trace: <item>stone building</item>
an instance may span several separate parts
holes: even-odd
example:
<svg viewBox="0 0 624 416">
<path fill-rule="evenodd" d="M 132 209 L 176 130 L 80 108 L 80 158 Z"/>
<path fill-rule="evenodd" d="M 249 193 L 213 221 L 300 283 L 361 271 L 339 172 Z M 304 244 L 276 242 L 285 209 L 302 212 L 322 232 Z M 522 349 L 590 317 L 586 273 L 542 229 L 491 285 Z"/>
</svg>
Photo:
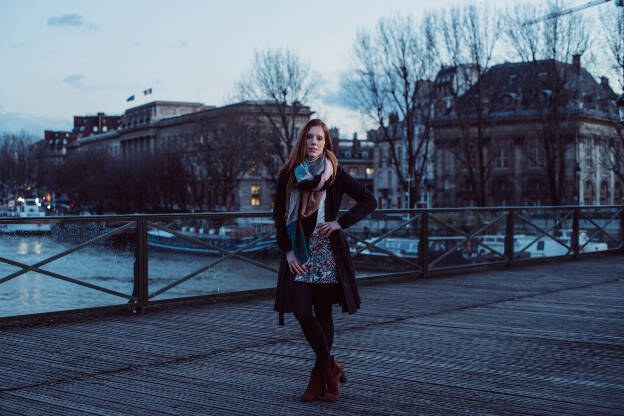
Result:
<svg viewBox="0 0 624 416">
<path fill-rule="evenodd" d="M 588 205 L 622 203 L 622 185 L 604 162 L 609 142 L 617 137 L 615 126 L 617 115 L 613 101 L 616 97 L 605 78 L 599 83 L 580 64 L 580 56 L 576 56 L 571 64 L 549 60 L 536 62 L 506 63 L 492 67 L 484 76 L 481 125 L 485 172 L 486 206 L 513 205 L 548 205 L 552 204 L 551 185 L 555 174 L 548 174 L 549 166 L 554 166 L 559 192 L 559 204 L 583 204 Z M 466 138 L 475 136 L 479 120 L 471 103 L 477 92 L 477 87 L 469 88 L 458 102 L 451 104 L 445 99 L 444 85 L 440 82 L 435 127 L 435 207 L 475 206 L 475 190 L 471 181 L 464 153 L 459 150 L 467 143 Z M 452 105 L 463 105 L 465 111 L 462 119 Z M 559 147 L 544 146 L 544 143 L 560 143 Z"/>
<path fill-rule="evenodd" d="M 392 208 L 407 208 L 410 200 L 418 207 L 430 207 L 432 203 L 433 165 L 433 140 L 429 140 L 427 154 L 421 182 L 415 194 L 402 188 L 397 173 L 397 167 L 407 179 L 408 183 L 412 180 L 409 176 L 407 164 L 409 160 L 405 128 L 405 122 L 399 119 L 396 114 L 390 114 L 387 127 L 390 137 L 390 142 L 384 140 L 381 129 L 367 131 L 368 141 L 374 143 L 373 150 L 374 191 L 378 201 L 378 207 L 387 209 Z M 418 141 L 422 140 L 425 128 L 422 123 L 416 123 L 414 136 L 416 141 L 414 148 L 418 145 Z M 398 166 L 394 163 L 390 153 L 390 143 L 393 147 L 399 162 Z M 423 162 L 421 157 L 425 157 L 424 146 L 419 156 L 417 163 Z"/>
<path fill-rule="evenodd" d="M 99 127 L 99 133 L 86 135 L 72 142 L 66 151 L 71 152 L 105 153 L 120 159 L 132 160 L 142 155 L 175 152 L 182 154 L 193 177 L 189 178 L 188 192 L 203 198 L 208 198 L 214 186 L 206 178 L 205 173 L 195 157 L 203 143 L 209 139 L 211 126 L 233 120 L 254 126 L 256 132 L 262 131 L 266 138 L 270 118 L 275 113 L 277 118 L 277 111 L 273 102 L 244 102 L 218 107 L 189 102 L 156 101 L 127 109 L 119 119 L 119 124 L 115 129 Z M 224 205 L 216 208 L 234 211 L 261 210 L 271 209 L 275 192 L 273 179 L 253 160 L 249 160 L 250 168 L 237 185 L 232 197 L 228 199 Z M 308 106 L 300 106 L 297 110 L 294 122 L 296 135 L 313 113 Z M 257 146 L 267 145 L 259 140 Z"/>
<path fill-rule="evenodd" d="M 55 131 L 45 130 L 43 140 L 37 144 L 37 150 L 40 158 L 45 158 L 51 160 L 53 164 L 57 164 L 62 163 L 63 157 L 74 147 L 78 146 L 78 142 L 82 139 L 91 136 L 116 130 L 119 126 L 121 116 L 111 116 L 101 112 L 96 115 L 74 116 L 73 120 L 74 128 L 70 131 Z"/>
<path fill-rule="evenodd" d="M 335 153 L 340 165 L 351 175 L 370 190 L 374 193 L 374 170 L 373 161 L 374 143 L 369 140 L 359 140 L 356 133 L 354 133 L 352 140 L 342 139 L 334 140 L 334 145 Z M 342 202 L 342 208 L 345 209 L 355 204 L 355 201 L 346 194 Z M 335 132 L 330 133 L 332 138 L 339 137 L 338 129 L 331 129 Z"/>
</svg>

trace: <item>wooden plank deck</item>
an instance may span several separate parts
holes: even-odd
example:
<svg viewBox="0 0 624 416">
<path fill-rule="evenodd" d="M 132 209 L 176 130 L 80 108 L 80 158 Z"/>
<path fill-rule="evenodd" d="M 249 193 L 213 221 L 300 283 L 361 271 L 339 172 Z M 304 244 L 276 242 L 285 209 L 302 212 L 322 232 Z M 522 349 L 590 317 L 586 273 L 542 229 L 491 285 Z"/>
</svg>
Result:
<svg viewBox="0 0 624 416">
<path fill-rule="evenodd" d="M 332 415 L 615 415 L 624 415 L 624 255 L 604 257 L 427 279 L 362 286 L 363 308 L 351 317 L 334 309 L 336 332 L 334 354 L 343 363 L 350 382 L 341 386 L 341 398 L 335 403 L 302 403 L 297 400 L 307 382 L 307 374 L 314 360 L 293 316 L 286 316 L 286 327 L 278 327 L 271 299 L 180 308 L 134 316 L 113 316 L 95 320 L 25 328 L 0 329 L 0 415 L 283 415 L 327 414 Z"/>
</svg>

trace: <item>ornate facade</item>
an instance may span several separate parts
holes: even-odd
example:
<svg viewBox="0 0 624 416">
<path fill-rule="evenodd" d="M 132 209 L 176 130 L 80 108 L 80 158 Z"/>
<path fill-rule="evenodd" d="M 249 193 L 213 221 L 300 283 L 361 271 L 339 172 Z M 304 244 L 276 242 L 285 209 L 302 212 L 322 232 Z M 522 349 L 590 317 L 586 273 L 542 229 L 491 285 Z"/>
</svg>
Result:
<svg viewBox="0 0 624 416">
<path fill-rule="evenodd" d="M 486 205 L 551 205 L 551 181 L 556 180 L 555 187 L 560 190 L 559 203 L 592 205 L 622 203 L 622 186 L 608 166 L 608 144 L 617 137 L 617 115 L 613 101 L 615 96 L 604 77 L 599 84 L 581 65 L 578 55 L 571 64 L 552 61 L 542 61 L 535 63 L 507 63 L 492 67 L 481 81 L 488 84 L 482 102 L 482 116 L 480 120 L 467 104 L 478 91 L 476 86 L 470 89 L 452 105 L 441 85 L 435 128 L 435 207 L 471 206 L 476 204 L 474 182 L 470 180 L 466 152 L 462 153 L 462 147 L 467 145 L 466 137 L 475 137 L 480 122 L 483 163 L 478 165 L 476 148 L 472 154 L 473 169 L 483 168 L 487 198 Z M 465 105 L 463 119 L 453 108 L 454 104 Z M 563 85 L 562 77 L 566 77 L 564 87 L 556 92 L 556 84 Z M 549 168 L 555 172 L 548 175 Z M 536 98 L 536 91 L 542 94 Z"/>
</svg>

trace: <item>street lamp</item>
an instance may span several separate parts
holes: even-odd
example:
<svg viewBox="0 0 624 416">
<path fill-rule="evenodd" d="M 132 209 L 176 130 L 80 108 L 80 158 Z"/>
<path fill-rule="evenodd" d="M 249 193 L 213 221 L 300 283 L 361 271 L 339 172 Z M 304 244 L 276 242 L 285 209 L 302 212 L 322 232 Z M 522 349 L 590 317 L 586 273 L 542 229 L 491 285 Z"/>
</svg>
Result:
<svg viewBox="0 0 624 416">
<path fill-rule="evenodd" d="M 620 120 L 621 123 L 624 124 L 624 93 L 616 100 L 616 104 L 618 108 Z"/>
</svg>

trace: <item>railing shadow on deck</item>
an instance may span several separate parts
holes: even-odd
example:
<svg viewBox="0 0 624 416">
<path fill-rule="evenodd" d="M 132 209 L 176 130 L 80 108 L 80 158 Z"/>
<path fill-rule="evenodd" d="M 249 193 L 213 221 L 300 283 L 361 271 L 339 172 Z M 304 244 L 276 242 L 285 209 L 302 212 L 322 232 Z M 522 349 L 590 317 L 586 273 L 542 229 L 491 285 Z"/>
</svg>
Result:
<svg viewBox="0 0 624 416">
<path fill-rule="evenodd" d="M 120 298 L 125 302 L 101 307 L 63 310 L 41 313 L 0 317 L 0 322 L 28 318 L 43 318 L 55 315 L 97 311 L 127 310 L 140 313 L 153 306 L 172 302 L 205 301 L 225 296 L 213 294 L 162 298 L 175 288 L 232 259 L 256 270 L 264 270 L 276 275 L 278 254 L 270 212 L 239 212 L 233 213 L 145 214 L 24 218 L 0 217 L 0 230 L 10 237 L 28 228 L 23 224 L 49 224 L 48 230 L 61 240 L 75 240 L 72 245 L 56 254 L 30 264 L 20 259 L 10 259 L 0 252 L 0 264 L 19 269 L 0 278 L 0 286 L 27 273 L 36 273 Z M 595 253 L 622 253 L 624 245 L 624 205 L 606 206 L 505 207 L 378 210 L 355 226 L 342 231 L 350 247 L 355 265 L 360 275 L 372 281 L 396 276 L 421 277 L 442 272 L 487 266 L 525 264 L 549 258 L 558 259 L 575 259 Z M 133 253 L 132 294 L 45 269 L 46 265 L 91 246 L 113 240 Z M 189 263 L 202 263 L 202 267 L 188 271 L 162 285 L 149 273 L 149 260 L 158 249 L 200 257 Z M 234 291 L 241 296 L 271 292 L 271 287 L 260 290 Z"/>
</svg>

